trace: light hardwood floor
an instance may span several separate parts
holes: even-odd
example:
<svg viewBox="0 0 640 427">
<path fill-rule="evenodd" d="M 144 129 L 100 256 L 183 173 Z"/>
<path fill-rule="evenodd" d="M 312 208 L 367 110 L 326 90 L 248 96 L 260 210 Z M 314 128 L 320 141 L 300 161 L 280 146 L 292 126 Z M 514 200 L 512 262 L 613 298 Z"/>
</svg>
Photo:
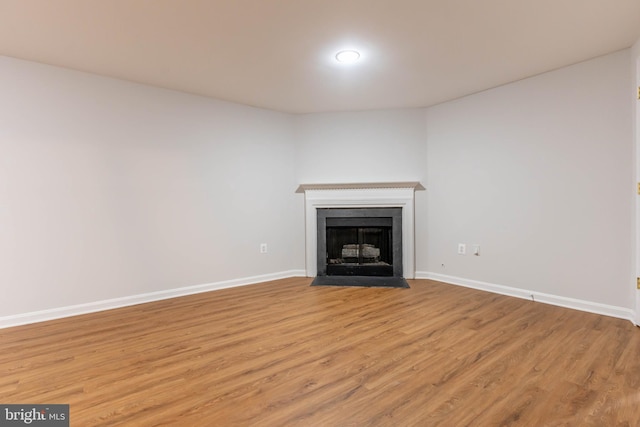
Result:
<svg viewBox="0 0 640 427">
<path fill-rule="evenodd" d="M 138 426 L 484 426 L 640 426 L 640 329 L 626 321 L 424 280 L 409 281 L 411 289 L 309 287 L 310 279 L 295 278 L 190 296 L 70 318 L 0 330 L 0 403 L 70 403 L 71 426 L 115 425 Z"/>
</svg>

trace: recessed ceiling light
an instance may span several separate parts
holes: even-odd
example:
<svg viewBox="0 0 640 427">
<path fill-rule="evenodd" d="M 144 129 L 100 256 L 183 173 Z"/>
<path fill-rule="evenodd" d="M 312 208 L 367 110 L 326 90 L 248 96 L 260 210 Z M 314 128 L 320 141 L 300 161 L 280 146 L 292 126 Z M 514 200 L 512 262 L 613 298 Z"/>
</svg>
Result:
<svg viewBox="0 0 640 427">
<path fill-rule="evenodd" d="M 354 50 L 345 50 L 338 52 L 335 56 L 335 57 L 338 62 L 345 63 L 353 63 L 359 60 L 360 56 L 360 53 Z"/>
</svg>

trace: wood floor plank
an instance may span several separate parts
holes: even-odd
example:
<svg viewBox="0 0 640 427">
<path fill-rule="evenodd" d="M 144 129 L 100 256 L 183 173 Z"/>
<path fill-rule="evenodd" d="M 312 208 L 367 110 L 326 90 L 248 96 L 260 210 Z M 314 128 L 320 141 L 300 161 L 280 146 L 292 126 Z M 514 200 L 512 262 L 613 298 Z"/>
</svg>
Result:
<svg viewBox="0 0 640 427">
<path fill-rule="evenodd" d="M 640 426 L 640 330 L 626 321 L 425 280 L 412 280 L 410 289 L 311 287 L 309 278 L 292 278 L 0 330 L 0 403 L 70 403 L 72 426 L 426 426 Z"/>
</svg>

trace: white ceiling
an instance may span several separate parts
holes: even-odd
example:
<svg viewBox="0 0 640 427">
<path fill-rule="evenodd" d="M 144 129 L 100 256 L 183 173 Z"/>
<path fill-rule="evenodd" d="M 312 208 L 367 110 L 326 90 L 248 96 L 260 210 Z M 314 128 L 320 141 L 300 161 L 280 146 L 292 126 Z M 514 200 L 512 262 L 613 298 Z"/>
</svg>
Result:
<svg viewBox="0 0 640 427">
<path fill-rule="evenodd" d="M 640 0 L 94 0 L 0 0 L 0 54 L 281 111 L 297 113 L 428 106 L 629 47 L 640 38 Z M 351 68 L 334 62 L 334 53 L 348 46 L 362 51 L 362 60 Z"/>
</svg>

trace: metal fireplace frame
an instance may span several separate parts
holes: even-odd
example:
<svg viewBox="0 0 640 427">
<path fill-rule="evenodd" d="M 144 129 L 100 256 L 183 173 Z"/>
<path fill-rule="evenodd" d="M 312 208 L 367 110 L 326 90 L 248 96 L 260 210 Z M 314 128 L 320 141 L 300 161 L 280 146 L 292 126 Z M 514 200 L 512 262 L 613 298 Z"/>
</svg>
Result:
<svg viewBox="0 0 640 427">
<path fill-rule="evenodd" d="M 391 246 L 392 256 L 392 264 L 393 272 L 392 277 L 403 277 L 402 260 L 402 208 L 393 207 L 375 208 L 361 208 L 317 208 L 317 276 L 324 276 L 328 275 L 327 268 L 327 231 L 328 223 L 332 220 L 340 220 L 344 223 L 349 223 L 353 226 L 375 226 L 384 222 L 380 219 L 386 219 L 390 220 L 392 236 L 392 242 Z"/>
</svg>

